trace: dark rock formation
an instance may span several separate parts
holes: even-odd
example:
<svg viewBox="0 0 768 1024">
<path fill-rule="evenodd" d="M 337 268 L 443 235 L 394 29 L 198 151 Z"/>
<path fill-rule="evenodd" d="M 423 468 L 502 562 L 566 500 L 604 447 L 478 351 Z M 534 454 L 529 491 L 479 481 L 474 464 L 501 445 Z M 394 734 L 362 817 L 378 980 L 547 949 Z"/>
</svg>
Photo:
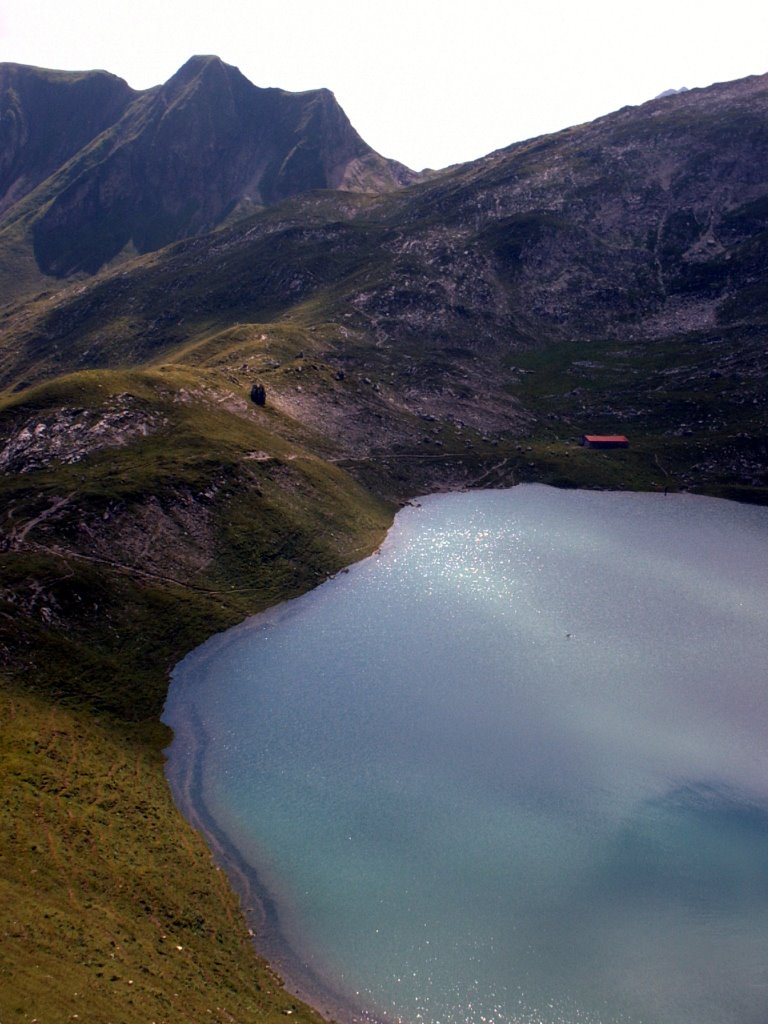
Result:
<svg viewBox="0 0 768 1024">
<path fill-rule="evenodd" d="M 297 93 L 255 87 L 236 69 L 213 57 L 193 57 L 165 85 L 137 93 L 120 80 L 100 72 L 78 74 L 2 65 L 0 201 L 12 215 L 15 202 L 47 178 L 45 191 L 28 197 L 27 210 L 34 215 L 33 240 L 38 267 L 47 275 L 61 276 L 79 272 L 93 273 L 129 246 L 144 254 L 174 241 L 212 229 L 226 219 L 278 202 L 289 196 L 312 189 L 349 189 L 377 191 L 397 187 L 415 177 L 408 169 L 375 153 L 358 135 L 328 90 Z"/>
<path fill-rule="evenodd" d="M 99 134 L 119 120 L 131 102 L 139 95 L 121 79 L 102 71 L 75 73 L 51 71 L 15 64 L 0 64 L 0 214 L 11 207 L 92 142 Z"/>
</svg>

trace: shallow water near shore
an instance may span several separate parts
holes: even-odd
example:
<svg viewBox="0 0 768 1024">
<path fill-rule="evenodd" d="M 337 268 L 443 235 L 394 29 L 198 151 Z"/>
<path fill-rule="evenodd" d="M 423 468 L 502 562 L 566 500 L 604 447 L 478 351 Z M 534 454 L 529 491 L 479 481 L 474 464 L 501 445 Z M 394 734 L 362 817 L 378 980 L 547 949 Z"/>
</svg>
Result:
<svg viewBox="0 0 768 1024">
<path fill-rule="evenodd" d="M 572 491 L 526 485 L 507 490 L 429 496 L 401 513 L 380 552 L 315 590 L 209 641 L 176 667 L 164 718 L 177 735 L 169 751 L 169 779 L 182 810 L 205 831 L 259 921 L 259 946 L 303 994 L 339 1017 L 353 1013 L 438 1024 L 765 1024 L 768 993 L 768 510 L 699 497 Z"/>
</svg>

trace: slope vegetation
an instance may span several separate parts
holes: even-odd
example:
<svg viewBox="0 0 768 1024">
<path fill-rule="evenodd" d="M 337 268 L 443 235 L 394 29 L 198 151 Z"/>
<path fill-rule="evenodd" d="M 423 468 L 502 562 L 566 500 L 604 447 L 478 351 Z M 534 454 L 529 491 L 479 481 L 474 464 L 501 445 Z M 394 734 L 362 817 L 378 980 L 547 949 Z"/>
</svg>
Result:
<svg viewBox="0 0 768 1024">
<path fill-rule="evenodd" d="M 69 1019 L 75 1014 L 105 1021 L 270 1020 L 289 1012 L 313 1019 L 255 956 L 234 899 L 199 838 L 179 819 L 162 776 L 162 749 L 170 737 L 157 721 L 163 704 L 167 671 L 184 651 L 251 612 L 308 588 L 378 544 L 391 515 L 387 506 L 373 499 L 339 469 L 306 450 L 304 433 L 277 415 L 228 407 L 212 375 L 108 372 L 75 374 L 33 391 L 0 411 L 7 445 L 3 492 L 5 552 L 0 570 L 0 645 L 7 667 L 0 689 L 4 723 L 2 860 L 4 864 L 0 1016 L 4 1019 Z"/>
</svg>

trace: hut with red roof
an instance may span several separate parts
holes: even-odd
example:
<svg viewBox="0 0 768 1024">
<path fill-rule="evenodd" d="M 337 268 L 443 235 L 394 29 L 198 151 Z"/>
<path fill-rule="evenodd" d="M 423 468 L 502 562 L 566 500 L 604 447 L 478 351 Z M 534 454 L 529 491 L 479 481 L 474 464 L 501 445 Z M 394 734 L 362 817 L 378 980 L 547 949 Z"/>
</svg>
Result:
<svg viewBox="0 0 768 1024">
<path fill-rule="evenodd" d="M 626 436 L 622 435 L 604 435 L 584 434 L 580 442 L 585 447 L 602 449 L 625 448 L 629 447 L 629 442 Z"/>
</svg>

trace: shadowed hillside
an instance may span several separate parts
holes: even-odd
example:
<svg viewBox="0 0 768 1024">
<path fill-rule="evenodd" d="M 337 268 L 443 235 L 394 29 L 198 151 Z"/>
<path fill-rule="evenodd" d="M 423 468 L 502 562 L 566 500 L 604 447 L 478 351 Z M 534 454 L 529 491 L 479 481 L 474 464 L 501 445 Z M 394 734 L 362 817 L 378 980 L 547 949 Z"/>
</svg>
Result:
<svg viewBox="0 0 768 1024">
<path fill-rule="evenodd" d="M 31 241 L 36 263 L 42 274 L 59 278 L 79 272 L 94 273 L 125 250 L 140 253 L 156 250 L 172 241 L 215 228 L 226 219 L 271 204 L 299 192 L 317 188 L 392 189 L 416 177 L 408 169 L 375 153 L 356 133 L 329 90 L 318 90 L 299 94 L 253 86 L 239 71 L 214 57 L 192 57 L 166 84 L 141 92 L 131 91 L 123 81 L 102 73 L 63 73 L 13 65 L 2 66 L 0 120 L 3 126 L 3 174 L 0 180 L 0 229 L 22 228 Z"/>
</svg>

